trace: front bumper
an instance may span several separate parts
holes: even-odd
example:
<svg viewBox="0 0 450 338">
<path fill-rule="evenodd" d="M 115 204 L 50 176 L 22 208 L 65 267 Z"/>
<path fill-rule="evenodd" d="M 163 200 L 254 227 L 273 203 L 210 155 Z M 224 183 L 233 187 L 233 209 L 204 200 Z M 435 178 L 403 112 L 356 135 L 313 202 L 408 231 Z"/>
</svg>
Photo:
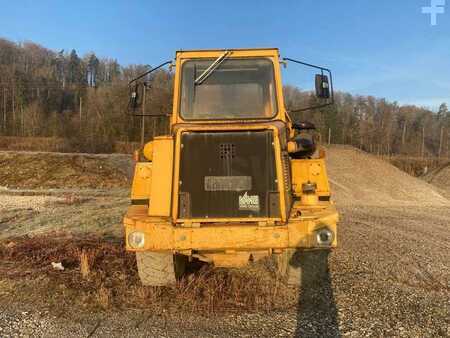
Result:
<svg viewBox="0 0 450 338">
<path fill-rule="evenodd" d="M 148 210 L 146 206 L 130 206 L 124 220 L 126 239 L 126 249 L 130 251 L 172 251 L 176 252 L 195 251 L 225 251 L 229 250 L 248 251 L 274 249 L 274 250 L 290 248 L 309 248 L 324 247 L 318 244 L 316 235 L 318 230 L 327 228 L 333 232 L 334 236 L 333 242 L 326 247 L 333 247 L 337 246 L 336 231 L 336 225 L 338 221 L 338 215 L 333 205 L 327 207 L 303 213 L 304 215 L 297 218 L 291 218 L 287 225 L 260 225 L 252 223 L 237 223 L 205 224 L 195 227 L 174 226 L 168 218 L 152 217 L 148 216 Z M 145 235 L 144 246 L 138 249 L 132 247 L 127 240 L 131 232 L 140 232 Z"/>
</svg>

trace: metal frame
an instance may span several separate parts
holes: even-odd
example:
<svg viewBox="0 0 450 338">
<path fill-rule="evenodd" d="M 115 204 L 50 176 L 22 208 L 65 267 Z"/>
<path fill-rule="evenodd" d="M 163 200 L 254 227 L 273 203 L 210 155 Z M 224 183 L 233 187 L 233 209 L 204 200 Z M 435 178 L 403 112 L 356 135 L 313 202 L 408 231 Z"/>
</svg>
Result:
<svg viewBox="0 0 450 338">
<path fill-rule="evenodd" d="M 217 124 L 227 124 L 232 123 L 265 122 L 271 120 L 276 120 L 287 121 L 284 112 L 284 104 L 282 92 L 280 69 L 278 65 L 279 57 L 278 49 L 271 48 L 269 49 L 230 49 L 233 54 L 232 58 L 253 58 L 264 57 L 269 59 L 273 62 L 274 69 L 275 87 L 277 103 L 277 113 L 270 119 L 266 118 L 258 119 L 259 118 L 246 120 L 241 118 L 235 119 L 215 119 L 209 122 Z M 176 67 L 180 70 L 185 61 L 193 59 L 210 59 L 214 60 L 226 51 L 221 49 L 219 50 L 205 50 L 183 51 L 177 51 L 176 56 Z M 173 126 L 179 123 L 183 123 L 200 122 L 207 123 L 207 120 L 196 120 L 184 119 L 179 113 L 180 105 L 181 70 L 175 73 L 173 111 L 171 125 Z"/>
<path fill-rule="evenodd" d="M 222 121 L 226 123 L 235 122 L 239 121 L 246 122 L 252 121 L 257 122 L 274 120 L 279 114 L 280 110 L 280 104 L 278 96 L 278 89 L 276 83 L 277 80 L 276 75 L 276 62 L 270 57 L 260 57 L 245 56 L 243 57 L 231 57 L 228 59 L 239 60 L 259 59 L 263 58 L 268 60 L 272 65 L 275 96 L 276 110 L 272 112 L 272 115 L 268 117 L 260 117 L 244 118 L 246 117 L 230 118 L 226 119 L 222 118 L 211 118 L 205 119 L 191 118 L 187 118 L 182 114 L 181 109 L 181 96 L 180 94 L 178 98 L 178 109 L 177 114 L 182 121 L 189 122 L 195 122 L 204 123 L 208 121 Z M 180 71 L 179 90 L 181 95 L 181 88 L 183 83 L 183 74 L 182 74 L 184 65 L 188 62 L 200 60 L 208 60 L 208 58 L 198 57 L 196 58 L 188 59 L 181 61 Z"/>
</svg>

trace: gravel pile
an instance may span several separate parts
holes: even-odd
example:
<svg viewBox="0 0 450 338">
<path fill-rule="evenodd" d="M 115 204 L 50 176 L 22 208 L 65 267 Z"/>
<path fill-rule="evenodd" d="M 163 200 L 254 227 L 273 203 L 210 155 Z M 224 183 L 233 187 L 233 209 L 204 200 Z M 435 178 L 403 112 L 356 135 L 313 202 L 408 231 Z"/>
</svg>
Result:
<svg viewBox="0 0 450 338">
<path fill-rule="evenodd" d="M 385 161 L 374 156 L 349 146 L 331 146 L 327 152 L 327 167 L 333 195 L 338 205 L 361 205 L 384 206 L 406 206 L 419 205 L 450 206 L 449 200 L 444 197 L 431 185 L 407 174 Z"/>
</svg>

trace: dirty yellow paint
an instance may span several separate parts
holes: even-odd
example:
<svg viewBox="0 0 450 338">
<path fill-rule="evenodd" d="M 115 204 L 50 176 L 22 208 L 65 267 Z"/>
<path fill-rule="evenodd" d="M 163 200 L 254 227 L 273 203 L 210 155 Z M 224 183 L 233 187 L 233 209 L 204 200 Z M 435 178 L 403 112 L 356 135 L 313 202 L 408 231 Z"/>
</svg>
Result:
<svg viewBox="0 0 450 338">
<path fill-rule="evenodd" d="M 318 247 L 316 236 L 317 231 L 325 227 L 335 233 L 331 248 L 337 245 L 336 230 L 339 217 L 332 201 L 318 197 L 330 196 L 330 192 L 323 150 L 318 159 L 290 160 L 293 201 L 285 189 L 282 153 L 293 149 L 296 145 L 290 142 L 295 133 L 284 104 L 278 48 L 250 49 L 231 50 L 230 58 L 264 57 L 273 63 L 276 88 L 276 97 L 278 110 L 276 116 L 263 122 L 259 120 L 231 121 L 186 121 L 179 115 L 181 90 L 181 71 L 184 61 L 195 59 L 217 59 L 225 50 L 181 51 L 176 53 L 175 67 L 173 108 L 169 135 L 157 137 L 144 148 L 143 153 L 150 162 L 138 162 L 136 166 L 131 195 L 132 199 L 150 199 L 149 205 L 136 205 L 130 206 L 124 220 L 126 239 L 130 233 L 138 231 L 145 235 L 145 244 L 141 251 L 174 252 L 190 255 L 197 255 L 220 266 L 241 266 L 247 263 L 250 255 L 261 257 L 275 252 L 279 253 L 288 248 L 312 249 Z M 280 218 L 256 218 L 184 219 L 178 218 L 178 203 L 181 148 L 181 136 L 183 132 L 208 131 L 241 131 L 272 130 L 274 139 L 275 166 L 278 179 L 278 189 L 280 197 Z M 313 182 L 317 185 L 316 193 L 307 197 L 302 196 L 302 183 Z M 130 247 L 127 239 L 126 244 L 127 250 L 138 251 Z"/>
<path fill-rule="evenodd" d="M 145 246 L 140 250 L 163 251 L 184 251 L 188 250 L 211 251 L 224 251 L 228 250 L 247 251 L 267 249 L 306 248 L 313 248 L 317 246 L 315 240 L 315 231 L 322 228 L 326 227 L 335 232 L 338 216 L 335 207 L 331 205 L 327 208 L 322 210 L 309 219 L 292 219 L 287 225 L 271 226 L 260 226 L 253 224 L 243 224 L 238 222 L 230 223 L 223 223 L 219 225 L 204 225 L 200 227 L 190 228 L 173 226 L 169 219 L 165 218 L 151 217 L 146 216 L 146 206 L 134 206 L 130 208 L 124 220 L 127 239 L 129 233 L 136 231 L 143 232 L 145 236 Z M 137 251 L 132 248 L 127 244 L 127 250 Z M 337 246 L 336 237 L 332 246 Z"/>
<path fill-rule="evenodd" d="M 321 158 L 319 159 L 291 160 L 292 176 L 292 187 L 295 195 L 301 196 L 302 192 L 302 184 L 309 182 L 316 183 L 317 187 L 316 191 L 317 195 L 322 196 L 330 196 L 330 191 L 327 173 L 326 169 L 325 160 Z"/>
<path fill-rule="evenodd" d="M 131 200 L 142 200 L 149 199 L 151 195 L 152 170 L 152 162 L 138 162 L 135 166 L 134 177 L 132 185 L 131 194 Z"/>
<path fill-rule="evenodd" d="M 170 137 L 156 137 L 153 142 L 153 154 L 152 171 L 151 198 L 149 210 L 149 216 L 170 216 L 171 198 L 172 194 L 173 160 L 173 139 Z"/>
</svg>

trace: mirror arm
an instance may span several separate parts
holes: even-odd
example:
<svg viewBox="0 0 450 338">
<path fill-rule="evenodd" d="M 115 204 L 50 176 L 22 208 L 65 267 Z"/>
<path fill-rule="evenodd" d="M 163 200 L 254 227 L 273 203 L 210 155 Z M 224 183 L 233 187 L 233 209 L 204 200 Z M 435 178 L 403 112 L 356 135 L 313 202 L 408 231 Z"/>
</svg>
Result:
<svg viewBox="0 0 450 338">
<path fill-rule="evenodd" d="M 153 72 L 169 64 L 172 68 L 173 66 L 173 61 L 169 60 L 157 66 L 157 67 L 153 68 L 146 72 L 131 80 L 128 84 L 129 87 L 135 82 L 140 79 Z M 128 105 L 127 111 L 127 115 L 139 117 L 145 116 L 154 117 L 169 116 L 172 114 L 141 114 L 129 113 L 130 110 L 131 100 Z M 144 90 L 148 85 L 144 81 Z M 135 109 L 135 107 L 133 107 L 133 112 Z M 138 83 L 137 85 L 136 83 L 136 89 L 137 87 Z"/>
<path fill-rule="evenodd" d="M 304 108 L 296 109 L 287 111 L 290 113 L 294 113 L 306 111 L 316 109 L 323 108 L 334 104 L 334 101 L 326 104 L 313 106 L 312 106 Z"/>
<path fill-rule="evenodd" d="M 323 108 L 334 104 L 335 103 L 334 98 L 334 94 L 333 79 L 331 70 L 327 68 L 311 64 L 297 60 L 289 58 L 284 58 L 281 60 L 286 61 L 288 61 L 321 70 L 322 74 L 322 76 L 324 71 L 328 73 L 330 81 L 331 97 L 330 96 L 331 101 L 325 104 L 307 107 L 298 109 L 290 110 L 287 112 L 291 113 L 300 112 L 315 109 Z"/>
<path fill-rule="evenodd" d="M 319 66 L 307 63 L 297 60 L 289 58 L 284 58 L 281 60 L 285 61 L 289 61 L 300 64 L 310 67 L 325 71 L 327 71 L 329 74 L 331 71 L 329 69 Z"/>
<path fill-rule="evenodd" d="M 167 65 L 172 63 L 172 59 L 161 64 L 154 68 L 153 68 L 146 72 L 131 80 L 128 84 L 129 85 L 130 85 L 134 82 L 157 70 Z"/>
</svg>

